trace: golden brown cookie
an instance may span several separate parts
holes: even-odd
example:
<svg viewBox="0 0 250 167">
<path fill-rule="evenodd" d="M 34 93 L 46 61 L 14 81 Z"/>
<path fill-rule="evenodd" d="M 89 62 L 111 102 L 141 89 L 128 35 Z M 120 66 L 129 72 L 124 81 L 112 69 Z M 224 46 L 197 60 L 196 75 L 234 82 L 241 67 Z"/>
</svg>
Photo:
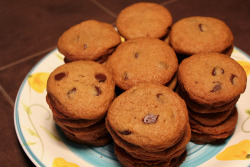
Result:
<svg viewBox="0 0 250 167">
<path fill-rule="evenodd" d="M 154 3 L 140 2 L 142 3 L 135 3 L 130 6 L 127 7 L 120 12 L 117 18 L 116 22 L 116 26 L 119 32 L 124 38 L 129 39 L 141 37 L 149 37 L 160 38 L 166 35 L 170 26 L 172 25 L 172 17 L 170 13 L 164 6 Z"/>
<path fill-rule="evenodd" d="M 233 43 L 233 35 L 229 27 L 222 21 L 218 19 L 211 17 L 194 16 L 190 17 L 184 18 L 178 21 L 172 26 L 170 34 L 170 44 L 178 54 L 191 55 L 198 53 L 205 52 L 228 52 L 231 50 Z"/>
<path fill-rule="evenodd" d="M 193 55 L 187 59 L 183 60 L 178 69 L 178 83 L 184 91 L 185 90 L 189 98 L 198 103 L 204 105 L 208 105 L 216 107 L 224 105 L 228 103 L 236 98 L 245 91 L 247 78 L 244 70 L 241 65 L 231 58 L 225 55 L 218 53 L 212 52 L 214 53 L 200 53 Z"/>
<path fill-rule="evenodd" d="M 65 64 L 58 67 L 53 71 L 49 77 L 47 85 L 47 93 L 54 103 L 53 107 L 54 107 L 60 112 L 67 117 L 73 119 L 97 119 L 102 118 L 105 116 L 109 106 L 114 97 L 114 91 L 115 85 L 111 75 L 104 66 L 98 63 L 91 61 L 77 61 Z"/>
<path fill-rule="evenodd" d="M 170 89 L 162 85 L 156 84 L 140 84 L 119 95 L 112 103 L 110 107 L 106 118 L 108 122 L 110 127 L 116 132 L 116 134 L 126 141 L 130 143 L 138 146 L 148 151 L 156 152 L 164 150 L 172 146 L 177 143 L 184 132 L 186 126 L 188 122 L 188 113 L 187 108 L 184 101 L 174 92 Z"/>
<path fill-rule="evenodd" d="M 126 41 L 117 47 L 116 51 L 109 57 L 105 65 L 110 71 L 113 75 L 113 77 L 117 86 L 124 90 L 126 90 L 140 83 L 156 83 L 164 85 L 172 81 L 177 70 L 178 66 L 178 61 L 174 51 L 171 47 L 164 42 L 158 39 L 145 37 L 140 38 L 132 39 Z"/>
<path fill-rule="evenodd" d="M 59 52 L 63 54 L 67 61 L 86 60 L 100 61 L 104 62 L 108 55 L 112 53 L 117 45 L 121 42 L 120 36 L 113 26 L 107 23 L 96 21 L 98 20 L 88 20 L 75 25 L 63 33 L 59 39 L 57 44 Z"/>
</svg>

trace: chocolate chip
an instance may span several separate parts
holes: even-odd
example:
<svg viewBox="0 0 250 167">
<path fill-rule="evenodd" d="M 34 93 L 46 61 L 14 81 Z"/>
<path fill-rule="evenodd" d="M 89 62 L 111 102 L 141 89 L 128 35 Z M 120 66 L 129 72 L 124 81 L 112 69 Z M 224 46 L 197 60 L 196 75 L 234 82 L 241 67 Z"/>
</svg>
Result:
<svg viewBox="0 0 250 167">
<path fill-rule="evenodd" d="M 200 24 L 198 25 L 201 32 L 204 32 L 203 26 L 204 25 Z"/>
<path fill-rule="evenodd" d="M 218 82 L 214 82 L 215 84 L 213 88 L 210 92 L 216 92 L 220 90 L 221 90 L 221 83 L 217 81 Z"/>
<path fill-rule="evenodd" d="M 87 49 L 87 44 L 84 44 L 84 49 Z"/>
<path fill-rule="evenodd" d="M 233 74 L 231 74 L 230 80 L 233 85 L 236 84 L 237 80 L 237 76 Z"/>
<path fill-rule="evenodd" d="M 159 115 L 149 114 L 145 116 L 143 120 L 144 123 L 148 124 L 152 124 L 157 122 L 158 116 Z"/>
<path fill-rule="evenodd" d="M 106 78 L 106 75 L 105 75 L 101 73 L 97 74 L 96 73 L 95 78 L 100 82 L 105 82 Z"/>
<path fill-rule="evenodd" d="M 213 76 L 215 76 L 219 75 L 224 74 L 224 70 L 222 68 L 218 67 L 214 67 L 212 73 Z"/>
<path fill-rule="evenodd" d="M 139 57 L 139 53 L 136 53 L 135 56 L 135 58 L 138 58 Z"/>
<path fill-rule="evenodd" d="M 74 95 L 76 91 L 76 90 L 75 86 L 74 88 L 67 92 L 67 95 L 70 99 L 72 96 L 73 95 Z"/>
<path fill-rule="evenodd" d="M 124 130 L 126 131 L 121 131 L 123 132 L 119 131 L 119 133 L 121 133 L 123 135 L 130 135 L 132 132 L 128 130 Z"/>
<path fill-rule="evenodd" d="M 95 89 L 96 91 L 95 96 L 99 96 L 102 92 L 100 88 L 96 86 L 95 85 Z"/>
<path fill-rule="evenodd" d="M 161 93 L 157 93 L 159 94 L 156 94 L 157 99 L 162 102 L 163 101 L 162 96 L 163 98 L 163 94 Z"/>
<path fill-rule="evenodd" d="M 64 72 L 60 72 L 62 73 L 59 73 L 54 76 L 55 80 L 59 81 L 59 80 L 63 79 L 66 75 L 66 73 Z"/>
<path fill-rule="evenodd" d="M 124 79 L 125 81 L 129 79 L 128 78 L 127 72 L 124 72 Z"/>
</svg>

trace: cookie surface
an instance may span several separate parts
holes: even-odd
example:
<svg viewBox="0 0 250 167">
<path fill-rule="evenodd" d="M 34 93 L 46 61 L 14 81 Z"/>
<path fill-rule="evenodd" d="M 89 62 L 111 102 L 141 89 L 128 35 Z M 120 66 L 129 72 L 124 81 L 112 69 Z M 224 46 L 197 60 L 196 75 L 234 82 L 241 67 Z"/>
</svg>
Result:
<svg viewBox="0 0 250 167">
<path fill-rule="evenodd" d="M 178 82 L 182 89 L 186 91 L 190 99 L 200 104 L 205 104 L 209 105 L 220 106 L 225 104 L 231 101 L 237 97 L 245 91 L 247 78 L 244 69 L 236 61 L 229 57 L 225 55 L 218 53 L 199 53 L 192 56 L 182 61 L 179 67 L 178 72 Z"/>
<path fill-rule="evenodd" d="M 190 55 L 202 52 L 222 52 L 230 48 L 233 43 L 233 35 L 230 29 L 224 22 L 216 18 L 208 17 L 195 16 L 193 17 L 184 18 L 178 21 L 172 26 L 170 34 L 170 43 L 176 52 L 182 54 Z"/>
<path fill-rule="evenodd" d="M 164 86 L 156 84 L 140 84 L 130 89 L 119 96 L 113 101 L 110 107 L 106 118 L 109 123 L 110 127 L 116 132 L 116 134 L 126 141 L 135 145 L 141 147 L 146 150 L 155 152 L 164 150 L 176 144 L 183 133 L 188 122 L 188 114 L 186 106 L 184 101 L 175 93 L 170 89 Z"/>
<path fill-rule="evenodd" d="M 120 12 L 117 18 L 116 23 L 117 28 L 120 34 L 127 39 L 130 39 L 140 37 L 151 37 L 160 38 L 167 34 L 168 30 L 168 29 L 172 24 L 172 17 L 170 13 L 165 7 L 155 3 L 145 3 L 141 2 L 143 3 L 136 3 L 132 5 L 127 7 Z"/>
<path fill-rule="evenodd" d="M 76 25 L 72 27 L 63 33 L 59 39 L 57 44 L 59 52 L 60 52 L 65 56 L 68 61 L 85 60 L 97 60 L 102 58 L 102 57 L 112 53 L 115 48 L 121 41 L 120 36 L 113 26 L 107 23 L 100 22 L 95 20 L 87 20 Z"/>
<path fill-rule="evenodd" d="M 163 85 L 167 83 L 172 79 L 176 72 L 178 67 L 178 61 L 173 49 L 164 42 L 158 39 L 145 37 L 140 38 L 132 39 L 126 41 L 117 47 L 116 51 L 109 57 L 106 63 L 106 66 L 112 73 L 117 86 L 124 90 L 126 90 L 136 85 L 136 84 L 148 82 L 161 84 Z"/>
<path fill-rule="evenodd" d="M 71 119 L 98 119 L 104 117 L 110 104 L 114 97 L 114 92 L 115 84 L 110 73 L 106 70 L 104 66 L 98 63 L 91 61 L 75 61 L 70 63 L 64 64 L 58 67 L 53 71 L 49 77 L 47 84 L 47 93 L 51 98 L 54 103 L 53 106 L 65 116 Z"/>
</svg>

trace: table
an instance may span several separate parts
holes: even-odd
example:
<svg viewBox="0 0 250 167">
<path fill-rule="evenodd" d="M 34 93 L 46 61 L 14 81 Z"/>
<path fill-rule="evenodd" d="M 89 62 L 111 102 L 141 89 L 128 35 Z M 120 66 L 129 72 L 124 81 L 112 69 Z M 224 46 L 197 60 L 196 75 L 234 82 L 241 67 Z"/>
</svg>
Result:
<svg viewBox="0 0 250 167">
<path fill-rule="evenodd" d="M 108 0 L 104 1 L 98 0 L 76 0 L 72 1 L 66 0 L 57 0 L 51 1 L 47 0 L 39 1 L 23 1 L 13 0 L 11 1 L 0 1 L 0 44 L 1 48 L 0 55 L 0 107 L 0 126 L 1 136 L 0 151 L 0 158 L 1 166 L 34 166 L 22 149 L 18 141 L 14 127 L 13 110 L 16 96 L 19 88 L 24 78 L 34 65 L 49 52 L 56 48 L 56 44 L 59 37 L 63 32 L 73 25 L 85 20 L 94 19 L 115 25 L 115 21 L 118 14 L 123 8 L 137 1 L 129 0 Z M 250 1 L 246 0 L 222 0 L 218 1 L 212 0 L 156 0 L 155 2 L 165 6 L 171 12 L 175 22 L 184 17 L 195 16 L 208 16 L 215 17 L 224 21 L 231 29 L 234 35 L 234 44 L 250 56 Z"/>
</svg>

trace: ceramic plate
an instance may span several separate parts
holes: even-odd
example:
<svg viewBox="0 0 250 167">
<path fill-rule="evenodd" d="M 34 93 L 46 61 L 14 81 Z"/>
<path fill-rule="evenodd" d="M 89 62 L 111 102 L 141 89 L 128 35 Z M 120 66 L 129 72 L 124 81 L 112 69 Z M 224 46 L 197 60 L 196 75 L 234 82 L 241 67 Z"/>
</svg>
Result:
<svg viewBox="0 0 250 167">
<path fill-rule="evenodd" d="M 20 88 L 16 99 L 14 111 L 14 120 L 17 136 L 22 147 L 28 156 L 36 166 L 49 166 L 58 167 L 61 165 L 76 167 L 77 166 L 90 167 L 88 166 L 103 167 L 117 167 L 121 166 L 114 155 L 113 148 L 113 143 L 103 147 L 98 147 L 84 146 L 72 143 L 65 138 L 59 128 L 55 124 L 52 117 L 52 113 L 49 108 L 45 100 L 46 92 L 46 84 L 48 76 L 55 68 L 64 63 L 63 60 L 64 57 L 56 50 L 54 50 L 37 63 L 34 67 L 28 74 L 24 80 Z M 213 145 L 209 144 L 201 145 L 197 145 L 191 142 L 187 146 L 187 158 L 181 166 L 183 167 L 194 166 L 233 166 L 250 167 L 250 93 L 250 86 L 248 81 L 246 90 L 244 94 L 242 94 L 237 104 L 239 114 L 237 126 L 233 136 L 226 140 L 226 142 L 220 145 Z M 236 60 L 244 67 L 249 79 L 250 69 L 250 60 L 247 54 L 235 47 L 232 56 Z"/>
</svg>

